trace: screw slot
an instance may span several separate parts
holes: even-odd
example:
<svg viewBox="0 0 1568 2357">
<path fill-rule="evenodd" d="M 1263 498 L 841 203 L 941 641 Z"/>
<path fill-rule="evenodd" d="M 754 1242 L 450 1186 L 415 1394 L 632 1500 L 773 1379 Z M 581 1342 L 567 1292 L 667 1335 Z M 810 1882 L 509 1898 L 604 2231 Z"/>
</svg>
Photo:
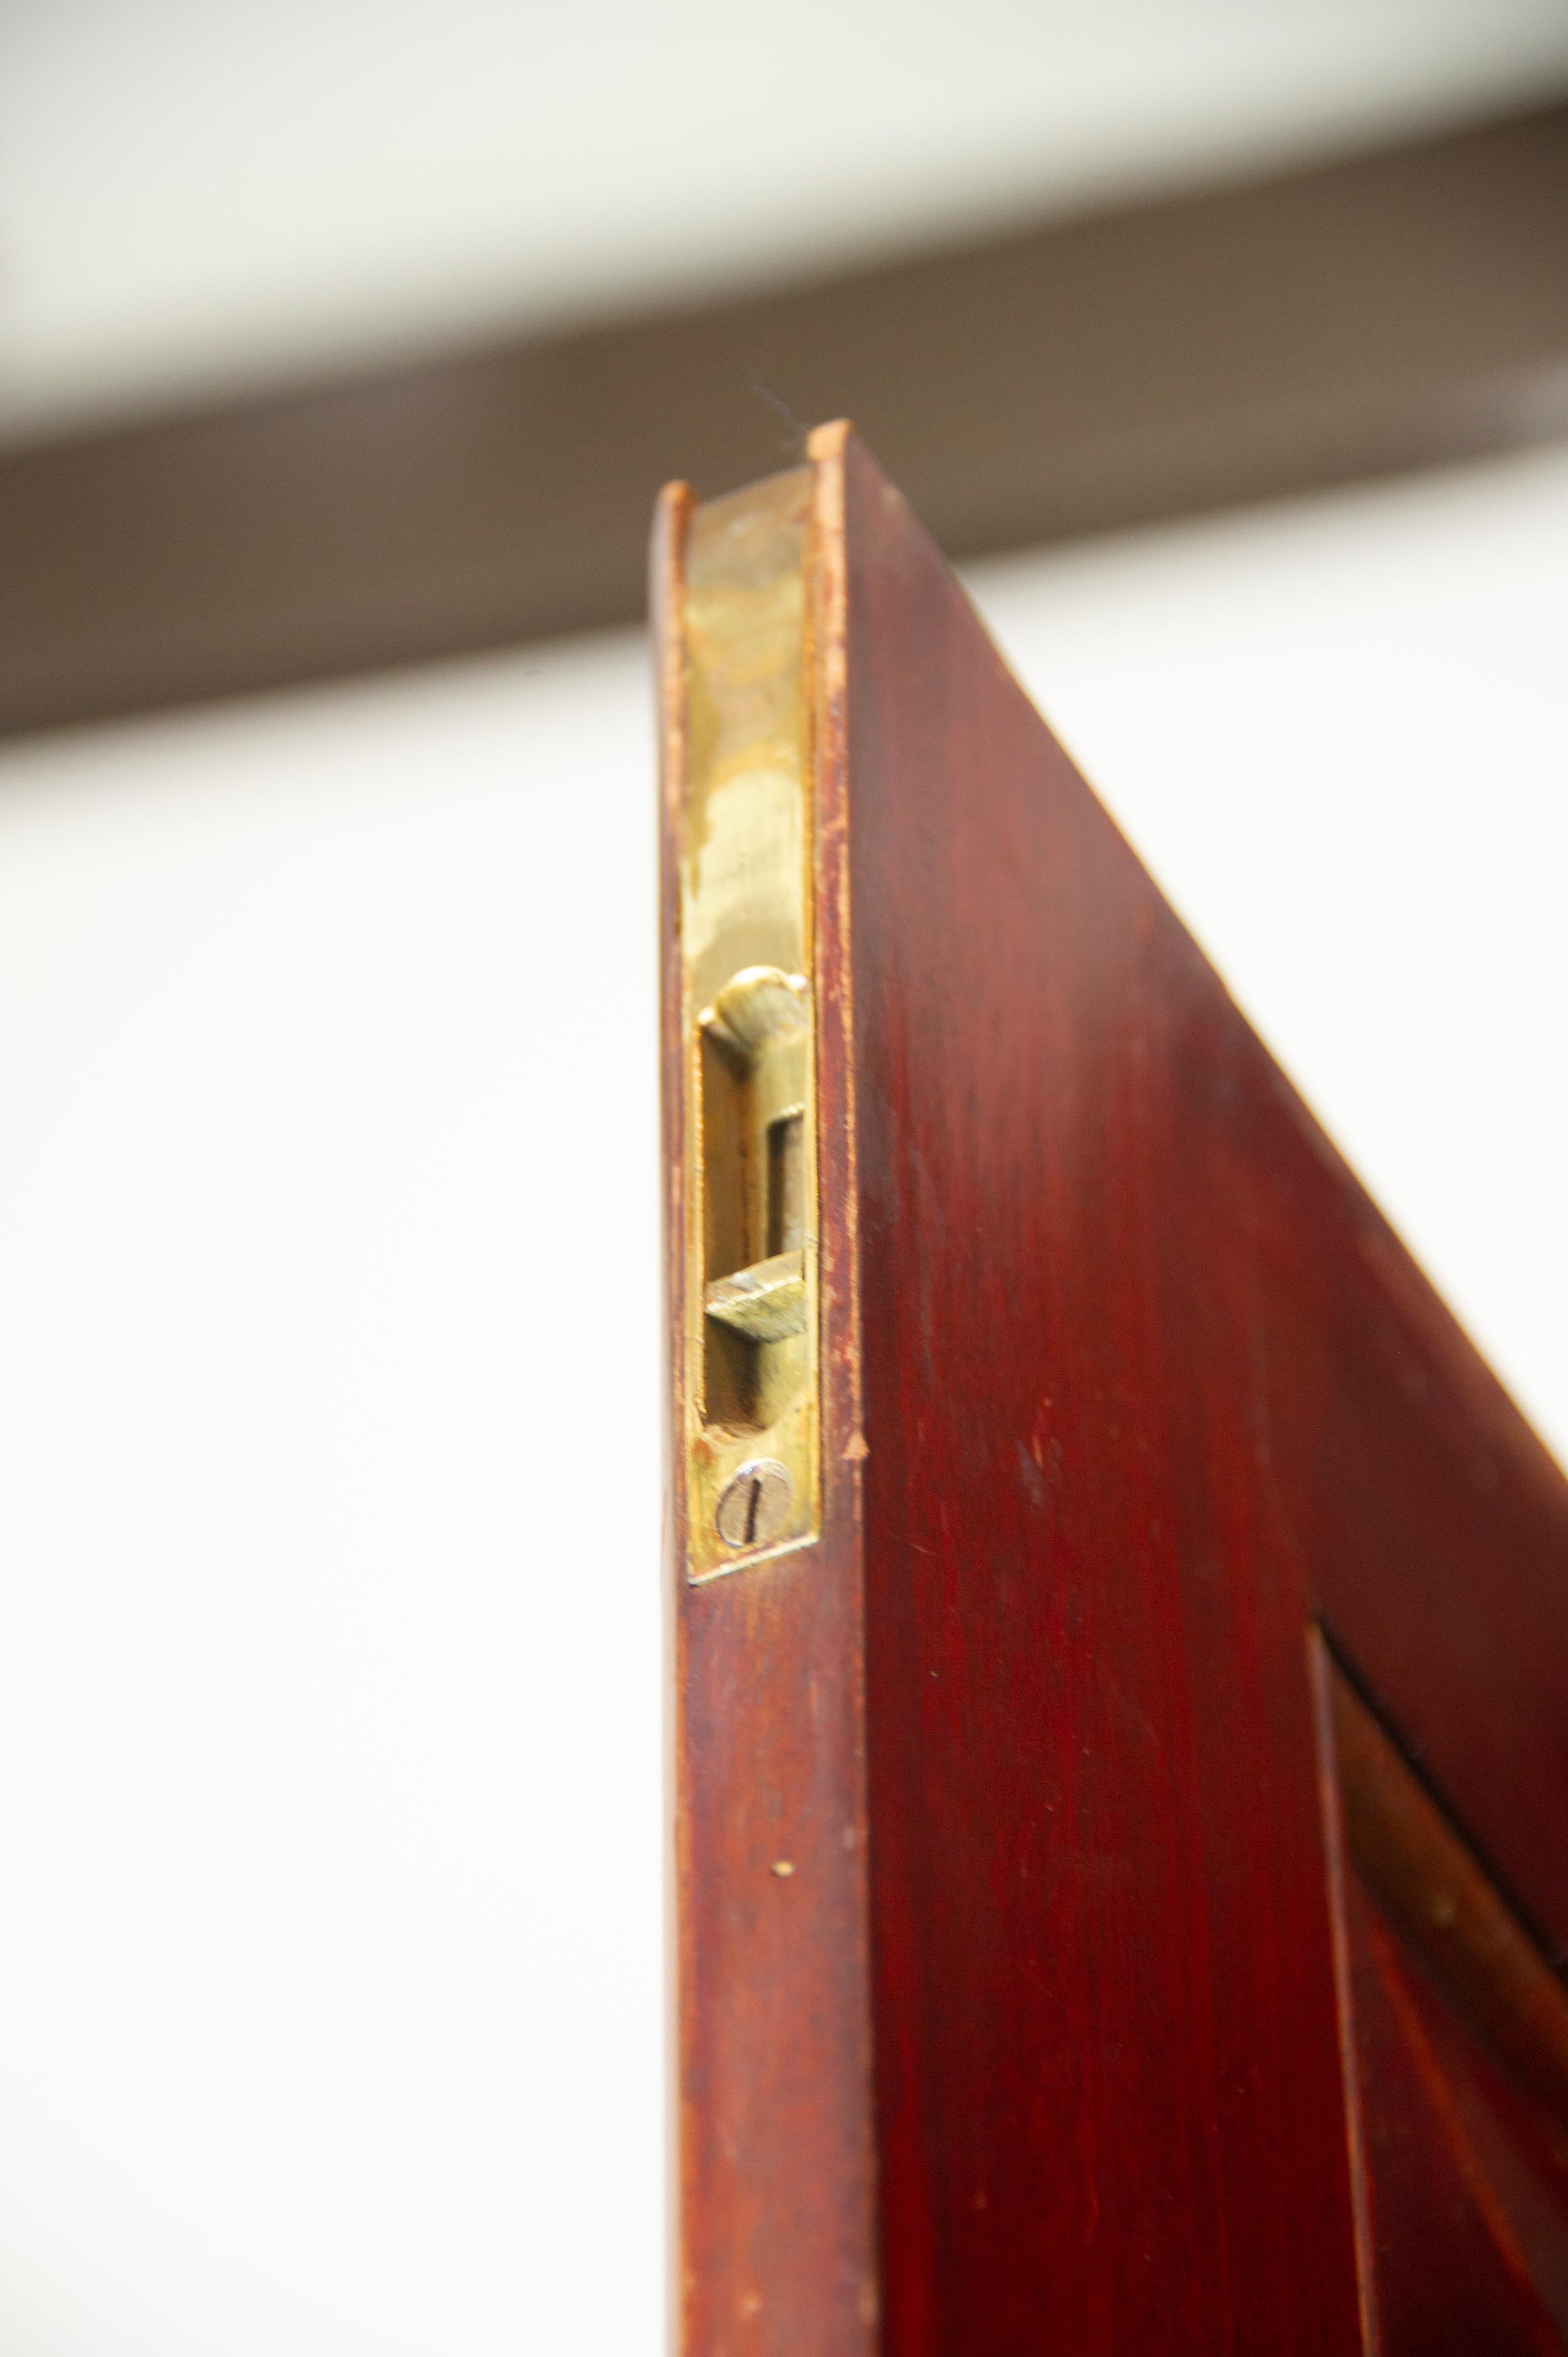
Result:
<svg viewBox="0 0 1568 2357">
<path fill-rule="evenodd" d="M 756 1459 L 744 1464 L 727 1484 L 719 1500 L 715 1518 L 718 1534 L 726 1545 L 736 1549 L 767 1544 L 781 1531 L 789 1516 L 792 1497 L 792 1483 L 788 1469 L 774 1459 Z"/>
</svg>

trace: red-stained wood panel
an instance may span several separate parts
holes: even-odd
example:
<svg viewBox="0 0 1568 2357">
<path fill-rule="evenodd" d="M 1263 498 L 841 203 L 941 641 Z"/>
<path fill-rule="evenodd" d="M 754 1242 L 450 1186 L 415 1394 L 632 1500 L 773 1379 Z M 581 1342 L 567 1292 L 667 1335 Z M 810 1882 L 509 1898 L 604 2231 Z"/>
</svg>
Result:
<svg viewBox="0 0 1568 2357">
<path fill-rule="evenodd" d="M 1348 2161 L 1305 1641 L 1312 1594 L 1272 1474 L 1260 1240 L 1244 1120 L 1264 1064 L 1208 970 L 1000 662 L 948 571 L 900 500 L 853 444 L 847 475 L 849 750 L 866 1435 L 865 1525 L 874 1988 L 885 2295 L 891 2348 L 916 2351 L 1348 2351 L 1359 2345 Z"/>
<path fill-rule="evenodd" d="M 1382 2357 L 1556 2357 L 1568 2344 L 1568 2129 L 1535 2106 L 1460 2022 L 1352 1874 L 1347 1894 L 1354 2018 L 1365 2135 L 1377 2306 Z"/>
<path fill-rule="evenodd" d="M 1568 1489 L 1280 1074 L 999 658 L 933 545 L 853 436 L 827 428 L 811 440 L 824 1492 L 817 1543 L 693 1587 L 674 1531 L 684 2346 L 695 2356 L 1024 2357 L 1024 2352 L 1350 2352 L 1363 2348 L 1370 2257 L 1359 2244 L 1308 1634 L 1322 1620 L 1523 1917 L 1554 1942 L 1568 1931 Z M 680 680 L 669 678 L 668 852 L 679 831 Z M 669 1169 L 677 1246 L 682 1143 L 675 1089 Z M 679 598 L 679 506 L 664 577 Z"/>
<path fill-rule="evenodd" d="M 672 2305 L 677 2345 L 705 2357 L 844 2357 L 869 2349 L 876 2300 L 864 1789 L 864 1655 L 856 1460 L 843 1452 L 858 1421 L 853 1194 L 842 845 L 842 765 L 821 760 L 815 779 L 821 880 L 816 910 L 821 980 L 816 1045 L 822 1194 L 837 1208 L 822 1236 L 824 1465 L 822 1537 L 812 1548 L 703 1586 L 686 1581 L 683 1487 L 671 1483 L 676 2022 L 674 2119 L 679 2212 Z M 665 1221 L 673 1316 L 682 1297 L 684 1140 L 681 1079 L 678 849 L 685 712 L 679 611 L 688 499 L 677 490 L 661 504 L 651 565 L 664 723 L 661 890 Z"/>
</svg>

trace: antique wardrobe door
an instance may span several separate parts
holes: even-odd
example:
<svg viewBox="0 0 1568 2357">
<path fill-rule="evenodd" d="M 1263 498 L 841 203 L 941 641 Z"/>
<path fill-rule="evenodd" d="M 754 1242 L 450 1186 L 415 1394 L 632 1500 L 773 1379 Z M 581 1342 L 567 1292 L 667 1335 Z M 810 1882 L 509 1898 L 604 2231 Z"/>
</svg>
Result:
<svg viewBox="0 0 1568 2357">
<path fill-rule="evenodd" d="M 1009 2352 L 1470 2352 L 1562 2348 L 1568 2317 L 1568 1488 L 1257 1041 L 993 650 L 931 543 L 846 427 L 820 429 L 802 467 L 710 505 L 667 494 L 654 547 L 664 723 L 664 905 L 682 2345 L 693 2357 L 1000 2357 Z"/>
</svg>

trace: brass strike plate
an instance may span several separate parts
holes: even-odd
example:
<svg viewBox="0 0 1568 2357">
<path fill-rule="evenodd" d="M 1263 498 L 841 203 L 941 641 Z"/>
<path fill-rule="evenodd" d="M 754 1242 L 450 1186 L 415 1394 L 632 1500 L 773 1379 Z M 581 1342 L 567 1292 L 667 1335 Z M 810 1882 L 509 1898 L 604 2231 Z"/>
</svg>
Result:
<svg viewBox="0 0 1568 2357">
<path fill-rule="evenodd" d="M 685 1222 L 681 1379 L 677 1386 L 687 1511 L 688 1577 L 703 1580 L 811 1540 L 819 1531 L 819 1355 L 808 556 L 813 475 L 805 467 L 693 510 L 688 525 L 679 618 L 685 684 L 684 765 L 677 808 Z"/>
</svg>

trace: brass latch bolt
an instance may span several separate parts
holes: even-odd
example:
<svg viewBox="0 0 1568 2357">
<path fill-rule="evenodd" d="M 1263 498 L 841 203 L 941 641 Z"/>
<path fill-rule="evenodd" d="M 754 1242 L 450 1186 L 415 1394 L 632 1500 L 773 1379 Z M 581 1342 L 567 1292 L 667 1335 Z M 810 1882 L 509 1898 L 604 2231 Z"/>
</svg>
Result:
<svg viewBox="0 0 1568 2357">
<path fill-rule="evenodd" d="M 712 1255 L 704 1292 L 704 1314 L 755 1343 L 774 1343 L 803 1332 L 806 1323 L 804 1091 L 809 1035 L 809 985 L 803 976 L 787 976 L 776 968 L 754 967 L 739 973 L 697 1018 L 713 1057 L 705 1060 L 703 1095 L 703 1164 L 710 1199 L 709 1239 L 719 1259 L 740 1246 L 744 1264 L 714 1274 Z M 734 1197 L 727 1204 L 720 1200 L 726 1184 Z"/>
</svg>

